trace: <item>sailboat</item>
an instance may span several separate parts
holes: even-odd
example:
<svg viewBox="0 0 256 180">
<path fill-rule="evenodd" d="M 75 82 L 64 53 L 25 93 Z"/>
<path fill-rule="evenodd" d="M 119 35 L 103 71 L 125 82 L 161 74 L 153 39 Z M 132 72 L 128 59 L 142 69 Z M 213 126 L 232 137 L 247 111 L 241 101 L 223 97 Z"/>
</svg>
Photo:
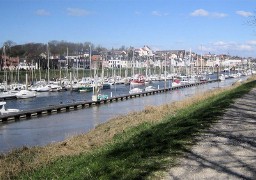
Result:
<svg viewBox="0 0 256 180">
<path fill-rule="evenodd" d="M 21 90 L 17 93 L 15 94 L 16 96 L 16 98 L 21 99 L 25 99 L 29 98 L 36 97 L 36 92 L 34 91 L 30 91 L 26 89 L 25 90 Z"/>
<path fill-rule="evenodd" d="M 36 97 L 37 93 L 36 95 L 36 91 L 29 91 L 27 88 L 28 81 L 27 83 L 28 80 L 27 79 L 28 79 L 27 74 L 26 72 L 26 88 L 27 89 L 21 90 L 17 93 L 15 94 L 16 98 L 21 99 L 25 99 L 29 98 Z"/>
</svg>

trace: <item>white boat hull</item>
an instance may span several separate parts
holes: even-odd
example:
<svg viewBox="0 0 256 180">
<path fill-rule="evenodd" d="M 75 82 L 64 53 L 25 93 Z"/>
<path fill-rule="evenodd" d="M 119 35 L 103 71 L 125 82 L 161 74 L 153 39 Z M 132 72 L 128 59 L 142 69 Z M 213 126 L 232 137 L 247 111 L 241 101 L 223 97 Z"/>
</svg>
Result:
<svg viewBox="0 0 256 180">
<path fill-rule="evenodd" d="M 12 113 L 18 112 L 21 110 L 17 109 L 5 109 L 6 102 L 0 102 L 0 115 L 2 115 Z"/>
<path fill-rule="evenodd" d="M 36 97 L 36 92 L 35 91 L 21 90 L 20 92 L 16 93 L 16 97 L 19 99 L 25 99 L 29 98 Z"/>
</svg>

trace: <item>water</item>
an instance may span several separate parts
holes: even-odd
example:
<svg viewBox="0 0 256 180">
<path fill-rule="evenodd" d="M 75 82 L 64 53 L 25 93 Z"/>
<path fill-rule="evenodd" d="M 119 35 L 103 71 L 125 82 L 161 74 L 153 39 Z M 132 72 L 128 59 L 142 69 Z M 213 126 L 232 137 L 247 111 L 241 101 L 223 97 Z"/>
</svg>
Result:
<svg viewBox="0 0 256 180">
<path fill-rule="evenodd" d="M 181 100 L 197 93 L 200 93 L 208 90 L 227 86 L 229 86 L 238 79 L 230 79 L 223 82 L 211 83 L 194 87 L 191 87 L 153 95 L 105 104 L 98 106 L 67 112 L 39 117 L 28 120 L 24 120 L 0 124 L 0 152 L 7 152 L 12 149 L 24 146 L 41 146 L 49 143 L 61 141 L 71 136 L 82 133 L 88 132 L 89 130 L 94 128 L 99 124 L 103 123 L 116 116 L 126 114 L 132 111 L 139 111 L 145 108 L 145 106 L 152 105 L 159 105 Z M 66 103 L 70 101 L 91 100 L 91 93 L 86 93 L 70 92 L 53 93 L 43 93 L 38 95 L 38 97 L 32 99 L 18 100 L 11 100 L 6 102 L 14 108 L 29 109 L 32 107 L 37 108 L 61 102 Z M 127 94 L 130 88 L 124 85 L 119 85 L 114 88 L 104 91 L 105 94 L 109 94 L 118 95 Z M 156 82 L 152 85 L 163 87 L 164 87 L 163 82 Z"/>
<path fill-rule="evenodd" d="M 23 99 L 19 99 L 7 100 L 7 103 L 6 108 L 17 108 L 21 110 L 25 110 L 39 108 L 54 105 L 62 104 L 66 104 L 74 102 L 85 101 L 91 101 L 92 97 L 92 92 L 79 92 L 69 91 L 66 91 L 62 92 L 38 92 L 36 98 Z M 114 96 L 118 96 L 128 94 L 130 89 L 130 86 L 124 85 L 115 85 L 110 89 L 102 90 L 101 93 L 104 94 L 108 95 L 109 97 Z M 152 85 L 156 87 L 163 88 L 164 88 L 164 82 L 162 81 L 155 81 Z M 146 88 L 143 86 L 141 86 L 141 88 Z"/>
</svg>

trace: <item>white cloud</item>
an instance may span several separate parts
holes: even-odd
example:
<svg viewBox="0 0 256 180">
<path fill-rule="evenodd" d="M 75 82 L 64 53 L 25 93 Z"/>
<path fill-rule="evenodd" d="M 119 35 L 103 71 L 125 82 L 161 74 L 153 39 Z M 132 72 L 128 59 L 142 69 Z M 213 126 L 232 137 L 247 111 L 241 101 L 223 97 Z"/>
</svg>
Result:
<svg viewBox="0 0 256 180">
<path fill-rule="evenodd" d="M 73 8 L 67 8 L 67 14 L 70 16 L 85 16 L 91 13 L 88 12 L 90 11 L 83 10 L 85 9 Z"/>
<path fill-rule="evenodd" d="M 40 16 L 49 16 L 50 14 L 50 12 L 49 12 L 44 9 L 38 9 L 36 12 L 37 15 Z"/>
<path fill-rule="evenodd" d="M 214 17 L 221 18 L 228 16 L 228 15 L 224 13 L 214 12 L 212 13 L 207 11 L 203 9 L 198 9 L 194 11 L 189 15 L 194 16 L 210 16 Z"/>
<path fill-rule="evenodd" d="M 214 51 L 213 47 L 205 46 L 203 45 L 197 48 L 201 50 L 199 51 L 210 52 Z"/>
<path fill-rule="evenodd" d="M 161 15 L 158 11 L 154 11 L 153 10 L 152 15 L 157 16 L 161 16 Z"/>
<path fill-rule="evenodd" d="M 236 15 L 237 14 L 241 16 L 246 17 L 253 16 L 253 13 L 246 11 L 245 11 L 239 10 L 241 11 L 236 11 Z"/>
<path fill-rule="evenodd" d="M 157 11 L 152 11 L 151 15 L 152 14 L 154 16 L 166 16 L 170 14 L 168 13 L 161 13 Z"/>
<path fill-rule="evenodd" d="M 224 17 L 229 16 L 227 14 L 223 13 L 212 13 L 212 16 L 215 17 L 221 18 Z"/>
<path fill-rule="evenodd" d="M 139 15 L 143 14 L 139 11 L 135 11 L 134 14 L 139 16 Z"/>
<path fill-rule="evenodd" d="M 225 53 L 229 53 L 234 55 L 237 54 L 254 54 L 254 52 L 256 49 L 256 41 L 254 40 L 251 41 L 243 42 L 242 43 L 234 42 L 216 41 L 218 42 L 211 43 L 206 46 L 207 48 L 202 49 L 205 51 L 214 52 L 215 52 L 218 54 Z"/>
<path fill-rule="evenodd" d="M 202 9 L 198 9 L 196 10 L 190 14 L 192 15 L 190 16 L 208 16 L 209 14 L 206 10 Z"/>
<path fill-rule="evenodd" d="M 252 41 L 248 41 L 247 44 L 254 45 L 256 45 L 256 40 L 250 40 Z"/>
<path fill-rule="evenodd" d="M 251 45 L 245 44 L 240 44 L 242 45 L 237 45 L 236 49 L 237 47 L 237 50 L 246 51 L 252 51 L 254 49 Z"/>
<path fill-rule="evenodd" d="M 234 44 L 230 42 L 218 41 L 216 43 L 215 41 L 212 45 L 216 47 L 219 47 L 223 49 L 227 49 L 232 45 L 230 44 Z"/>
</svg>

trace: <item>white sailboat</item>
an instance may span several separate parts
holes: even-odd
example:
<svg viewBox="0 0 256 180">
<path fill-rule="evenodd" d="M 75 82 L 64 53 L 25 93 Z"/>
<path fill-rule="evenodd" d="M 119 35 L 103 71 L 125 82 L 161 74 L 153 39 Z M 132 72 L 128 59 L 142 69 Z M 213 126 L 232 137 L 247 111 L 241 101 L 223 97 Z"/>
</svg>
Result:
<svg viewBox="0 0 256 180">
<path fill-rule="evenodd" d="M 50 91 L 50 87 L 46 85 L 39 85 L 38 87 L 37 85 L 36 91 L 39 92 L 46 92 Z"/>
<path fill-rule="evenodd" d="M 19 99 L 25 99 L 29 98 L 36 97 L 36 92 L 34 91 L 24 90 L 19 91 L 17 94 L 16 92 L 16 97 Z"/>
<path fill-rule="evenodd" d="M 16 98 L 21 99 L 25 99 L 29 98 L 36 97 L 37 93 L 36 95 L 36 91 L 29 91 L 27 88 L 27 83 L 28 85 L 27 78 L 28 80 L 27 75 L 26 73 L 26 89 L 22 90 L 21 89 L 18 93 L 14 94 L 16 95 Z"/>
</svg>

